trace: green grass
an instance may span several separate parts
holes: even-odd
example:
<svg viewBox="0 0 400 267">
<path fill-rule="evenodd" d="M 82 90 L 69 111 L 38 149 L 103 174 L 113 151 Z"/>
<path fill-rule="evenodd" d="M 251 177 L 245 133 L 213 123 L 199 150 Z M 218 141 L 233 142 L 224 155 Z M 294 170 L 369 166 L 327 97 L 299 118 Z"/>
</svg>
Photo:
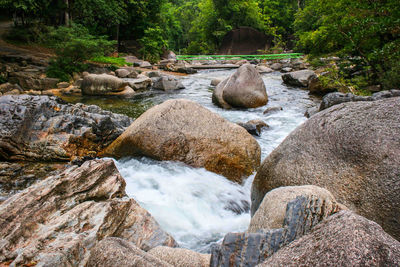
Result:
<svg viewBox="0 0 400 267">
<path fill-rule="evenodd" d="M 115 65 L 116 66 L 121 67 L 125 65 L 130 66 L 132 66 L 132 63 L 127 63 L 124 58 L 108 57 L 103 56 L 101 57 L 96 57 L 91 59 L 90 61 L 93 62 L 107 64 Z"/>
</svg>

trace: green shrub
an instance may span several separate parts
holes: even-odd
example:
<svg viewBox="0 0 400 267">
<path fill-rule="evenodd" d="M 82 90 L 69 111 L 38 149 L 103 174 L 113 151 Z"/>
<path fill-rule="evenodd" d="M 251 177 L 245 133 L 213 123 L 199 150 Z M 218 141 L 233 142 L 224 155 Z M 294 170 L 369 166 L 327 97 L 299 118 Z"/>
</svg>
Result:
<svg viewBox="0 0 400 267">
<path fill-rule="evenodd" d="M 95 57 L 101 57 L 113 51 L 116 43 L 115 41 L 109 41 L 104 37 L 93 36 L 89 34 L 88 30 L 82 26 L 78 25 L 74 25 L 71 27 L 60 27 L 56 29 L 52 29 L 45 42 L 51 47 L 54 48 L 57 56 L 54 60 L 52 60 L 47 71 L 47 76 L 58 78 L 62 80 L 69 80 L 72 73 L 84 71 L 87 67 L 85 61 Z"/>
<path fill-rule="evenodd" d="M 143 56 L 144 59 L 154 63 L 158 61 L 164 50 L 168 48 L 167 42 L 162 36 L 162 32 L 161 28 L 157 26 L 153 28 L 149 28 L 144 31 L 144 35 L 139 41 L 139 42 L 142 47 L 139 51 Z"/>
</svg>

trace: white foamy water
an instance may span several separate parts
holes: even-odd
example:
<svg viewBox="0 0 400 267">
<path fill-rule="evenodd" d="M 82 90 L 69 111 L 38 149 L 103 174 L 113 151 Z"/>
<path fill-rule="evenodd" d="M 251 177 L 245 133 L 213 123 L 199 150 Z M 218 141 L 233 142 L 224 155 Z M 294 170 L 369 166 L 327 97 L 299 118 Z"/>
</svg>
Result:
<svg viewBox="0 0 400 267">
<path fill-rule="evenodd" d="M 163 229 L 172 234 L 181 246 L 207 252 L 210 242 L 217 241 L 225 234 L 232 231 L 242 231 L 247 229 L 250 217 L 249 212 L 249 206 L 251 178 L 243 186 L 231 182 L 223 177 L 205 170 L 192 168 L 178 162 L 159 162 L 144 158 L 139 159 L 126 159 L 117 162 L 117 166 L 127 183 L 127 194 L 134 198 L 158 220 Z"/>
<path fill-rule="evenodd" d="M 164 230 L 170 233 L 182 247 L 188 248 L 203 252 L 208 252 L 210 244 L 219 240 L 228 232 L 239 232 L 247 229 L 250 219 L 249 210 L 251 185 L 254 175 L 250 176 L 242 185 L 233 183 L 221 176 L 202 169 L 191 168 L 182 163 L 172 162 L 159 162 L 145 158 L 125 159 L 116 162 L 119 170 L 127 183 L 127 192 L 129 196 L 135 199 L 156 218 Z M 170 93 L 151 95 L 142 101 L 150 101 L 156 104 L 172 98 L 183 98 L 192 100 L 217 113 L 232 122 L 244 122 L 255 119 L 261 119 L 271 127 L 264 131 L 261 136 L 256 138 L 261 147 L 263 159 L 276 147 L 280 144 L 287 135 L 306 119 L 303 115 L 307 108 L 316 105 L 305 90 L 284 86 L 279 73 L 268 74 L 263 76 L 269 98 L 268 106 L 253 109 L 241 110 L 224 110 L 213 105 L 211 101 L 212 90 L 209 85 L 211 80 L 215 77 L 227 77 L 235 70 L 211 70 L 185 77 L 182 81 L 186 89 Z M 264 115 L 263 112 L 267 107 L 283 107 L 282 111 Z"/>
</svg>

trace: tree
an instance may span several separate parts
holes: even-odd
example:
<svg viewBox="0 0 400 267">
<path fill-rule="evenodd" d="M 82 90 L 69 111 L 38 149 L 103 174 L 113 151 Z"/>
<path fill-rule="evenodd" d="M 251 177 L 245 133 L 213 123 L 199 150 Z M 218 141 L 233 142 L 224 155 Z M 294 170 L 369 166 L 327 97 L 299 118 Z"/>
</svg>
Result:
<svg viewBox="0 0 400 267">
<path fill-rule="evenodd" d="M 377 81 L 387 88 L 398 85 L 400 81 L 399 67 L 400 55 L 400 6 L 396 0 L 312 0 L 306 3 L 306 7 L 297 14 L 295 22 L 296 35 L 300 38 L 297 43 L 298 47 L 307 53 L 318 55 L 326 53 L 335 53 L 339 55 L 345 56 L 351 61 L 362 60 L 356 63 L 364 67 L 364 70 L 373 74 L 370 78 Z M 391 73 L 389 78 L 387 73 Z"/>
</svg>

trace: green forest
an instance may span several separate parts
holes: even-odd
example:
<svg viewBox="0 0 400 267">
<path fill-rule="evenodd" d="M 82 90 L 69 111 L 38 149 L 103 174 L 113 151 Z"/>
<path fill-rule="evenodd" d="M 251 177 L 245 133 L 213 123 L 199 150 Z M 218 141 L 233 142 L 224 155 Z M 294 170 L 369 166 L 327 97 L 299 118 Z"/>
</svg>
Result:
<svg viewBox="0 0 400 267">
<path fill-rule="evenodd" d="M 340 78 L 346 78 L 346 71 L 349 67 L 358 69 L 360 74 L 357 83 L 378 83 L 385 88 L 395 88 L 400 82 L 400 6 L 396 0 L 223 0 L 85 0 L 0 0 L 0 8 L 14 18 L 15 27 L 7 38 L 17 42 L 40 43 L 55 49 L 59 57 L 53 65 L 55 74 L 61 68 L 75 68 L 71 70 L 62 70 L 68 73 L 83 67 L 79 64 L 90 58 L 99 57 L 109 54 L 128 41 L 137 47 L 137 56 L 155 63 L 165 51 L 171 50 L 178 54 L 216 54 L 223 38 L 230 31 L 241 26 L 248 26 L 263 32 L 272 39 L 271 51 L 260 51 L 260 53 L 271 53 L 291 50 L 309 55 L 310 60 L 316 64 L 319 57 L 336 56 L 347 60 L 336 70 Z"/>
</svg>

